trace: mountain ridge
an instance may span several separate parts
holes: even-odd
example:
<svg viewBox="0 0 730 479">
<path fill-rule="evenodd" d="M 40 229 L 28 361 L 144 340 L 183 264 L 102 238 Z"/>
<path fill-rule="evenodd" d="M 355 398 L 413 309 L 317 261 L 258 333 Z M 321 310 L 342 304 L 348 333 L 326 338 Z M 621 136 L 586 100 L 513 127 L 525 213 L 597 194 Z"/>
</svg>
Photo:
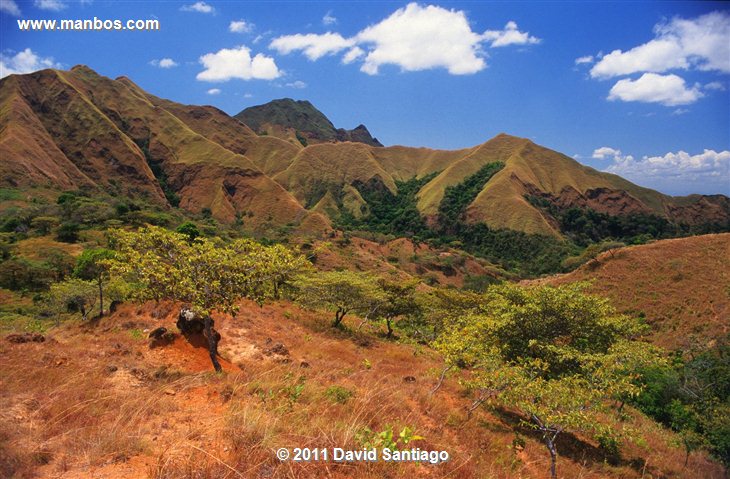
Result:
<svg viewBox="0 0 730 479">
<path fill-rule="evenodd" d="M 397 182 L 433 176 L 415 194 L 417 210 L 431 225 L 438 221 L 439 208 L 447 190 L 462 183 L 486 164 L 497 162 L 504 166 L 483 184 L 467 205 L 463 220 L 468 224 L 484 223 L 487 227 L 562 238 L 564 234 L 554 214 L 543 203 L 560 211 L 572 208 L 589 209 L 612 216 L 647 214 L 690 225 L 711 224 L 730 225 L 730 199 L 722 195 L 672 197 L 578 163 L 574 159 L 525 139 L 503 133 L 477 146 L 452 151 L 400 146 L 381 147 L 353 141 L 330 141 L 304 145 L 270 135 L 257 135 L 256 130 L 212 106 L 184 105 L 150 95 L 125 76 L 111 80 L 82 65 L 67 71 L 49 69 L 25 75 L 12 75 L 0 80 L 0 154 L 5 160 L 0 166 L 3 187 L 46 186 L 61 190 L 95 188 L 133 197 L 140 196 L 165 207 L 177 206 L 171 200 L 179 197 L 179 207 L 196 214 L 209 209 L 213 217 L 227 224 L 245 218 L 245 228 L 258 233 L 287 225 L 304 228 L 316 236 L 331 230 L 331 224 L 346 213 L 359 217 L 369 214 L 369 206 L 362 196 L 369 187 L 398 194 Z"/>
</svg>

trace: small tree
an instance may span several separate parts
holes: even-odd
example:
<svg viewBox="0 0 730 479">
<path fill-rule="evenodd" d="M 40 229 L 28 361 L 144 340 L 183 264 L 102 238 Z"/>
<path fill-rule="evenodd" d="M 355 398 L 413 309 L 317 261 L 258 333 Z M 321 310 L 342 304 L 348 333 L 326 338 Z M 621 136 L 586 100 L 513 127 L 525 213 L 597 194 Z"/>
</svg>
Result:
<svg viewBox="0 0 730 479">
<path fill-rule="evenodd" d="M 385 320 L 387 331 L 387 337 L 392 337 L 393 331 L 393 322 L 396 318 L 416 314 L 419 312 L 420 308 L 415 295 L 416 287 L 420 282 L 418 279 L 399 282 L 385 279 L 379 279 L 378 284 L 382 292 L 383 299 L 376 312 L 377 316 Z"/>
<path fill-rule="evenodd" d="M 469 368 L 473 372 L 466 386 L 478 393 L 472 409 L 486 401 L 491 401 L 504 407 L 515 408 L 527 417 L 526 422 L 540 433 L 551 458 L 551 477 L 555 478 L 557 456 L 556 439 L 563 432 L 569 430 L 593 431 L 605 436 L 608 430 L 605 422 L 616 416 L 608 406 L 611 400 L 634 396 L 641 390 L 637 385 L 637 371 L 649 364 L 661 363 L 659 356 L 649 345 L 633 340 L 642 330 L 640 323 L 617 313 L 605 300 L 584 294 L 581 286 L 523 288 L 511 285 L 491 286 L 485 294 L 480 308 L 455 321 L 437 343 L 449 365 Z M 598 413 L 608 413 L 600 421 Z"/>
<path fill-rule="evenodd" d="M 109 276 L 109 269 L 108 260 L 114 259 L 114 252 L 108 249 L 101 248 L 84 250 L 77 260 L 76 266 L 74 270 L 74 275 L 81 279 L 94 281 L 97 284 L 100 307 L 99 316 L 103 316 L 104 312 L 104 297 L 103 292 L 104 282 L 108 280 Z"/>
<path fill-rule="evenodd" d="M 188 303 L 204 318 L 205 332 L 208 341 L 210 358 L 217 372 L 222 370 L 217 358 L 218 337 L 213 332 L 212 311 L 233 314 L 237 312 L 239 299 L 247 297 L 261 302 L 272 296 L 275 289 L 272 278 L 280 278 L 284 273 L 293 274 L 306 266 L 306 259 L 282 247 L 267 247 L 248 239 L 239 239 L 228 245 L 217 244 L 211 240 L 199 238 L 190 243 L 188 236 L 152 226 L 133 232 L 115 230 L 110 234 L 117 251 L 116 257 L 105 262 L 110 265 L 113 273 L 120 274 L 136 286 L 134 294 L 140 300 L 153 300 L 169 299 Z"/>
<path fill-rule="evenodd" d="M 347 314 L 356 313 L 368 317 L 377 311 L 378 306 L 385 300 L 384 294 L 378 285 L 376 278 L 368 274 L 349 271 L 333 271 L 331 272 L 319 272 L 315 275 L 299 277 L 293 282 L 298 291 L 297 300 L 306 306 L 316 308 L 323 308 L 334 311 L 335 315 L 332 326 L 338 328 Z"/>
<path fill-rule="evenodd" d="M 52 306 L 58 315 L 69 310 L 76 310 L 80 312 L 84 321 L 86 321 L 95 304 L 97 297 L 97 287 L 95 283 L 91 281 L 87 281 L 76 278 L 72 278 L 61 282 L 51 284 L 49 294 Z"/>
</svg>

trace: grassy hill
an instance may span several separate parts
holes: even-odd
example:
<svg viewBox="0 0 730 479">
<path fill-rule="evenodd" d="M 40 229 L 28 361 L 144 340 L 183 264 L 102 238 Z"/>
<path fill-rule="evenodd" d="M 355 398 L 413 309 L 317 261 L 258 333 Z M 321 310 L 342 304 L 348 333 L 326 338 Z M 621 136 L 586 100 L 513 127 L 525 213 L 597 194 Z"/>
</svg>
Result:
<svg viewBox="0 0 730 479">
<path fill-rule="evenodd" d="M 610 299 L 618 309 L 632 315 L 643 317 L 652 328 L 652 335 L 656 343 L 671 349 L 688 349 L 692 346 L 704 348 L 713 346 L 714 342 L 730 333 L 730 234 L 717 234 L 659 241 L 645 245 L 622 248 L 614 252 L 608 252 L 570 273 L 547 278 L 540 281 L 552 284 L 562 284 L 580 281 L 590 281 L 590 291 Z"/>
</svg>

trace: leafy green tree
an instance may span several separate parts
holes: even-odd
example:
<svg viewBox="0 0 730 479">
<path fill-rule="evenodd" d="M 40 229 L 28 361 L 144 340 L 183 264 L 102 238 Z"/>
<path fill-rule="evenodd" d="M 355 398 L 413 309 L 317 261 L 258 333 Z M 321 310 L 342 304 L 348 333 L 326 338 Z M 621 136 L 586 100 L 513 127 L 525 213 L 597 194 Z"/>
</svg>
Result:
<svg viewBox="0 0 730 479">
<path fill-rule="evenodd" d="M 563 431 L 574 430 L 592 432 L 604 437 L 609 433 L 608 420 L 617 416 L 608 406 L 614 399 L 636 396 L 641 391 L 636 382 L 638 371 L 648 365 L 662 362 L 658 352 L 646 344 L 633 339 L 643 331 L 642 324 L 618 313 L 606 301 L 583 293 L 581 285 L 527 288 L 511 285 L 501 285 L 488 288 L 479 308 L 456 320 L 436 343 L 444 355 L 448 365 L 469 368 L 472 372 L 466 386 L 478 393 L 473 408 L 487 401 L 505 407 L 516 408 L 527 418 L 525 422 L 540 433 L 551 458 L 551 476 L 555 479 L 557 456 L 556 439 Z"/>
<path fill-rule="evenodd" d="M 137 299 L 158 301 L 164 299 L 187 302 L 204 318 L 205 332 L 208 341 L 210 358 L 217 372 L 222 370 L 217 358 L 218 337 L 213 331 L 212 311 L 234 314 L 238 311 L 238 302 L 245 297 L 261 302 L 273 296 L 275 290 L 274 279 L 281 278 L 284 273 L 295 274 L 307 265 L 306 259 L 281 246 L 267 247 L 248 239 L 240 239 L 226 245 L 202 238 L 190 243 L 186 235 L 151 226 L 134 232 L 115 230 L 111 232 L 112 243 L 117 251 L 115 258 L 107 261 L 113 273 L 121 275 L 134 285 L 133 294 Z"/>
<path fill-rule="evenodd" d="M 194 241 L 194 240 L 201 235 L 200 231 L 197 226 L 193 222 L 187 221 L 180 225 L 176 228 L 176 232 L 186 235 L 189 239 L 190 242 Z"/>
<path fill-rule="evenodd" d="M 72 278 L 61 282 L 53 283 L 50 287 L 49 295 L 53 309 L 59 314 L 70 310 L 79 311 L 84 321 L 87 320 L 88 316 L 95 304 L 97 297 L 97 285 L 92 281 L 87 281 L 76 278 Z"/>
<path fill-rule="evenodd" d="M 48 216 L 39 216 L 34 218 L 31 222 L 31 226 L 38 232 L 38 234 L 43 236 L 49 234 L 54 227 L 60 222 L 56 217 Z"/>
<path fill-rule="evenodd" d="M 56 237 L 58 241 L 69 243 L 76 243 L 78 240 L 78 234 L 80 227 L 77 223 L 73 222 L 66 222 L 61 224 L 56 233 Z"/>
<path fill-rule="evenodd" d="M 98 288 L 99 306 L 100 311 L 98 316 L 103 316 L 104 312 L 104 297 L 103 292 L 104 282 L 109 279 L 109 266 L 107 261 L 114 258 L 114 252 L 108 249 L 101 248 L 91 249 L 83 251 L 77 260 L 76 266 L 74 270 L 74 275 L 81 279 L 95 281 Z"/>
<path fill-rule="evenodd" d="M 385 297 L 377 282 L 376 278 L 369 274 L 349 271 L 332 271 L 330 272 L 320 272 L 314 275 L 301 276 L 295 280 L 293 284 L 298 291 L 297 300 L 306 306 L 316 308 L 324 308 L 334 312 L 335 316 L 332 326 L 338 328 L 346 315 L 352 313 L 360 314 L 368 318 L 374 315 Z"/>
<path fill-rule="evenodd" d="M 382 301 L 377 310 L 376 315 L 384 320 L 386 324 L 388 337 L 392 337 L 393 333 L 393 322 L 396 318 L 412 315 L 416 315 L 420 312 L 420 308 L 415 296 L 416 288 L 420 281 L 419 280 L 399 281 L 384 279 L 379 279 L 378 285 L 382 292 Z"/>
</svg>

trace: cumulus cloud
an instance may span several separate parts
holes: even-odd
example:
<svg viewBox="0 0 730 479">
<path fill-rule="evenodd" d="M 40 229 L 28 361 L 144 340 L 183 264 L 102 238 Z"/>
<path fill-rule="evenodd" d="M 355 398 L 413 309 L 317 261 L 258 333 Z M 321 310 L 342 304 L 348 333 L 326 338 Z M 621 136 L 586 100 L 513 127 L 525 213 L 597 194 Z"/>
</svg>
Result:
<svg viewBox="0 0 730 479">
<path fill-rule="evenodd" d="M 503 30 L 499 31 L 488 30 L 483 34 L 483 38 L 491 42 L 491 47 L 500 47 L 512 45 L 538 44 L 541 40 L 535 37 L 530 36 L 528 32 L 520 32 L 518 29 L 517 24 L 513 21 L 508 22 Z"/>
<path fill-rule="evenodd" d="M 700 89 L 699 85 L 695 85 L 690 88 L 685 84 L 685 80 L 675 74 L 663 75 L 652 73 L 645 73 L 638 80 L 625 79 L 619 80 L 610 90 L 608 100 L 619 100 L 627 102 L 636 101 L 650 103 L 659 103 L 666 106 L 674 106 L 692 104 L 704 95 Z"/>
<path fill-rule="evenodd" d="M 60 11 L 66 8 L 67 6 L 65 3 L 59 0 L 35 0 L 34 5 L 38 8 L 44 10 L 56 11 Z"/>
<path fill-rule="evenodd" d="M 215 12 L 215 9 L 210 5 L 203 1 L 198 1 L 193 4 L 185 5 L 180 8 L 181 11 L 194 12 L 210 14 Z"/>
<path fill-rule="evenodd" d="M 253 24 L 249 23 L 244 20 L 239 20 L 235 21 L 231 21 L 229 25 L 229 31 L 235 33 L 250 33 L 253 29 Z"/>
<path fill-rule="evenodd" d="M 280 77 L 281 73 L 273 58 L 267 56 L 260 53 L 252 57 L 250 49 L 243 45 L 230 49 L 222 49 L 215 53 L 209 53 L 200 57 L 199 61 L 206 68 L 196 76 L 197 80 L 215 82 L 227 81 L 233 79 L 241 79 L 245 80 L 258 79 L 270 80 Z"/>
<path fill-rule="evenodd" d="M 621 150 L 616 149 L 609 147 L 605 146 L 594 150 L 593 155 L 592 153 L 592 158 L 601 160 L 612 159 L 616 160 L 622 158 L 623 158 Z"/>
<path fill-rule="evenodd" d="M 322 23 L 327 26 L 336 24 L 337 22 L 337 18 L 332 15 L 332 11 L 330 10 L 324 15 L 322 19 Z"/>
<path fill-rule="evenodd" d="M 298 50 L 313 61 L 325 56 L 345 52 L 341 63 L 348 64 L 362 60 L 361 71 L 371 75 L 377 74 L 382 65 L 394 65 L 405 71 L 416 71 L 443 68 L 453 75 L 473 74 L 486 68 L 485 54 L 482 48 L 483 43 L 489 43 L 492 48 L 510 45 L 539 43 L 539 39 L 518 30 L 515 22 L 509 22 L 503 30 L 487 31 L 482 34 L 473 31 L 464 12 L 431 5 L 423 6 L 416 3 L 410 3 L 376 24 L 369 26 L 349 39 L 333 31 L 322 34 L 298 34 L 281 36 L 272 41 L 269 47 L 284 55 Z"/>
<path fill-rule="evenodd" d="M 593 78 L 607 78 L 641 72 L 652 72 L 659 73 L 674 69 L 685 69 L 695 68 L 701 70 L 730 73 L 730 14 L 726 12 L 713 12 L 693 19 L 674 18 L 670 22 L 656 25 L 654 29 L 655 39 L 626 51 L 615 50 L 601 58 L 589 72 Z"/>
<path fill-rule="evenodd" d="M 178 63 L 173 60 L 174 59 L 168 58 L 163 58 L 161 59 L 155 59 L 151 61 L 150 62 L 151 65 L 157 67 L 166 69 L 171 68 L 178 66 Z"/>
<path fill-rule="evenodd" d="M 286 83 L 286 86 L 289 87 L 298 89 L 302 89 L 307 87 L 307 83 L 303 82 L 304 81 L 297 80 L 297 81 Z"/>
<path fill-rule="evenodd" d="M 11 0 L 0 0 L 0 12 L 4 12 L 14 16 L 20 16 L 21 12 L 15 1 Z"/>
<path fill-rule="evenodd" d="M 354 39 L 346 39 L 338 33 L 328 32 L 324 34 L 298 34 L 279 37 L 273 40 L 269 46 L 272 49 L 276 50 L 281 54 L 288 54 L 294 51 L 302 51 L 310 60 L 314 61 L 328 54 L 333 54 L 356 45 Z"/>
<path fill-rule="evenodd" d="M 30 48 L 27 48 L 11 57 L 0 53 L 0 79 L 12 74 L 24 74 L 47 68 L 62 68 L 62 65 L 55 63 L 51 57 L 42 57 L 33 52 Z"/>
<path fill-rule="evenodd" d="M 667 189 L 688 193 L 695 190 L 687 190 L 688 185 L 691 188 L 702 188 L 708 192 L 723 191 L 727 193 L 730 188 L 730 151 L 725 150 L 718 152 L 714 150 L 706 149 L 701 153 L 692 155 L 684 151 L 680 151 L 676 153 L 669 152 L 663 156 L 645 156 L 639 160 L 635 160 L 632 156 L 616 158 L 613 164 L 605 170 L 644 184 L 659 185 Z"/>
<path fill-rule="evenodd" d="M 217 88 L 214 88 L 207 90 L 207 94 L 210 95 L 217 95 L 221 93 L 221 90 Z"/>
</svg>

